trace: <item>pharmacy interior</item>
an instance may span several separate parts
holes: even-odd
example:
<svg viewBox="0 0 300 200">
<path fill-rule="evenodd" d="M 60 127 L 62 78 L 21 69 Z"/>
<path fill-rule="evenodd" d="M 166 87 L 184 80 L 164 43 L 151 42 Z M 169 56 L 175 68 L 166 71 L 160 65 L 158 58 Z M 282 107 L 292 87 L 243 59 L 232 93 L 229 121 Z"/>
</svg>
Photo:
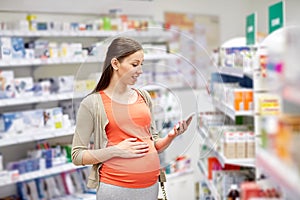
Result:
<svg viewBox="0 0 300 200">
<path fill-rule="evenodd" d="M 300 153 L 298 149 L 300 142 L 300 70 L 298 63 L 300 45 L 299 0 L 266 0 L 262 1 L 240 0 L 229 0 L 223 5 L 217 0 L 135 0 L 74 1 L 68 0 L 55 2 L 48 0 L 40 1 L 2 0 L 0 4 L 0 199 L 86 199 L 96 199 L 95 190 L 86 187 L 90 166 L 75 166 L 71 159 L 71 144 L 76 124 L 76 115 L 81 100 L 93 90 L 100 76 L 106 50 L 112 39 L 117 36 L 131 37 L 141 42 L 145 53 L 143 71 L 135 87 L 147 89 L 152 98 L 155 122 L 160 135 L 164 136 L 178 122 L 194 112 L 194 117 L 187 132 L 177 138 L 167 150 L 159 155 L 162 168 L 166 173 L 166 192 L 168 199 L 174 200 L 281 199 L 300 200 Z M 163 193 L 159 190 L 159 197 L 163 199 Z M 93 140 L 89 146 L 93 149 Z"/>
</svg>

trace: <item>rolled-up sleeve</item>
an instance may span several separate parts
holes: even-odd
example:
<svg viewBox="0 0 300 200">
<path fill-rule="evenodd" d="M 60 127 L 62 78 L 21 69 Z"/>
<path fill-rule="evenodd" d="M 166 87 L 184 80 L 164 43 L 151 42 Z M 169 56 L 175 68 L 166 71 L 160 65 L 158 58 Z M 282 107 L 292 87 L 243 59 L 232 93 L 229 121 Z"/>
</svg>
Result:
<svg viewBox="0 0 300 200">
<path fill-rule="evenodd" d="M 88 148 L 88 144 L 89 146 L 91 136 L 94 131 L 94 123 L 93 114 L 89 108 L 87 102 L 88 101 L 83 100 L 80 104 L 77 115 L 76 120 L 76 125 L 75 132 L 73 137 L 72 146 L 72 152 L 71 152 L 73 164 L 78 165 L 84 165 L 83 162 L 83 158 L 84 150 L 85 152 Z"/>
</svg>

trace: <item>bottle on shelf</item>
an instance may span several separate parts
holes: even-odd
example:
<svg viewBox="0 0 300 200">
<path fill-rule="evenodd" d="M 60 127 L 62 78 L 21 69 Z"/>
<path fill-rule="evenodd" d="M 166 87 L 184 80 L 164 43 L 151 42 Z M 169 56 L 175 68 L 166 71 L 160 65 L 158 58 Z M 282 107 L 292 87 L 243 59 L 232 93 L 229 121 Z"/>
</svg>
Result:
<svg viewBox="0 0 300 200">
<path fill-rule="evenodd" d="M 238 188 L 236 184 L 232 184 L 230 188 L 229 192 L 227 196 L 227 200 L 239 200 L 240 198 L 240 194 L 238 190 Z"/>
</svg>

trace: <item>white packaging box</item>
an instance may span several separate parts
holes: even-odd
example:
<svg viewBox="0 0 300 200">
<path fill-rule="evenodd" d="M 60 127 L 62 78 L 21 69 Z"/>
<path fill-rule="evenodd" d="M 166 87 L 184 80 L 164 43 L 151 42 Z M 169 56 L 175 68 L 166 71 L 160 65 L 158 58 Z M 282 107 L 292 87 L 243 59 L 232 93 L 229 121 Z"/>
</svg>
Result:
<svg viewBox="0 0 300 200">
<path fill-rule="evenodd" d="M 34 92 L 33 91 L 34 84 L 33 82 L 33 78 L 31 77 L 23 77 L 19 78 L 15 78 L 14 80 L 14 83 L 16 95 L 16 97 L 29 97 L 33 96 Z"/>
<path fill-rule="evenodd" d="M 72 92 L 74 89 L 74 76 L 70 75 L 71 76 L 59 76 L 58 79 L 59 89 L 59 93 L 66 92 Z"/>
<path fill-rule="evenodd" d="M 68 115 L 70 119 L 74 118 L 74 110 L 72 101 L 68 100 L 70 101 L 63 101 L 59 102 L 59 106 L 62 107 L 63 114 L 66 115 L 64 114 Z"/>
<path fill-rule="evenodd" d="M 0 132 L 6 132 L 12 134 L 21 133 L 24 129 L 24 124 L 22 118 L 22 113 L 20 112 L 7 112 L 9 113 L 4 113 L 0 115 L 0 119 L 2 126 L 1 124 L 1 128 Z"/>
<path fill-rule="evenodd" d="M 41 109 L 36 109 L 38 110 L 33 110 L 23 111 L 22 113 L 22 117 L 24 124 L 25 129 L 26 131 L 37 130 L 43 128 L 44 126 L 43 110 Z"/>
<path fill-rule="evenodd" d="M 59 56 L 59 51 L 58 44 L 55 42 L 49 42 L 49 57 L 52 58 L 58 58 Z"/>
<path fill-rule="evenodd" d="M 223 143 L 223 153 L 226 158 L 231 159 L 236 158 L 236 140 L 235 133 L 231 131 L 226 131 L 222 134 L 224 134 Z"/>
<path fill-rule="evenodd" d="M 249 158 L 254 158 L 256 156 L 255 153 L 255 133 L 251 131 L 249 131 L 245 133 L 246 135 L 246 157 Z"/>
<path fill-rule="evenodd" d="M 84 56 L 82 54 L 82 44 L 80 43 L 72 43 L 69 45 L 71 53 L 71 57 L 80 57 Z"/>
<path fill-rule="evenodd" d="M 12 58 L 12 47 L 11 38 L 9 37 L 0 37 L 0 59 L 5 60 L 11 60 Z"/>
<path fill-rule="evenodd" d="M 0 69 L 0 99 L 3 98 L 11 98 L 15 96 L 14 78 L 14 72 L 11 70 L 1 71 Z"/>
<path fill-rule="evenodd" d="M 49 57 L 49 42 L 46 40 L 38 40 L 34 41 L 34 50 L 35 58 L 42 58 Z"/>
<path fill-rule="evenodd" d="M 239 132 L 235 132 L 236 142 L 236 158 L 246 158 L 246 133 L 245 133 L 241 131 L 237 131 Z"/>
</svg>

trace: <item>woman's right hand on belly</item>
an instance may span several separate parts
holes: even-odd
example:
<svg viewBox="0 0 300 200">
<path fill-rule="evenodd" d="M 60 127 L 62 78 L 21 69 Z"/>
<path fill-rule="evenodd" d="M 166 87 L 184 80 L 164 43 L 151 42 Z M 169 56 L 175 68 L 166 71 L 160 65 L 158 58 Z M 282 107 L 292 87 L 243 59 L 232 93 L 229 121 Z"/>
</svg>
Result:
<svg viewBox="0 0 300 200">
<path fill-rule="evenodd" d="M 132 158 L 143 157 L 149 150 L 149 144 L 148 146 L 147 142 L 139 142 L 138 143 L 137 138 L 128 138 L 119 143 L 120 144 L 115 145 L 116 149 L 116 157 L 127 158 Z"/>
</svg>

